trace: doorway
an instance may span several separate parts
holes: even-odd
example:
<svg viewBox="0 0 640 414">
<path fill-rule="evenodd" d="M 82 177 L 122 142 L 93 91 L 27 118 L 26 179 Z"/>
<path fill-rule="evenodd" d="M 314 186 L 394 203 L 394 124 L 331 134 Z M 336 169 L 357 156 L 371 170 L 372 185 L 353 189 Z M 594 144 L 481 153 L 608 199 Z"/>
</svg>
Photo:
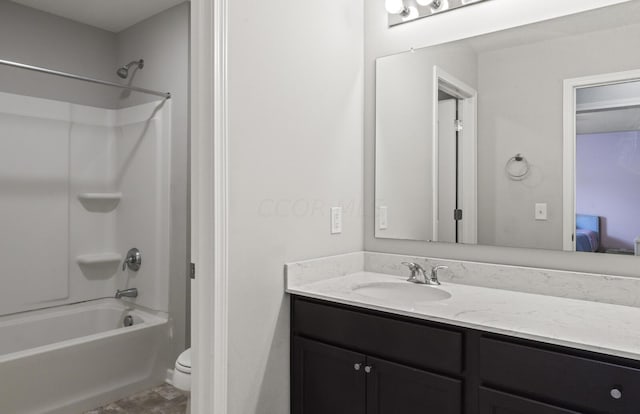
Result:
<svg viewBox="0 0 640 414">
<path fill-rule="evenodd" d="M 640 238 L 640 221 L 636 220 L 634 208 L 640 200 L 636 190 L 640 182 L 640 124 L 640 71 L 629 71 L 564 80 L 564 180 L 563 247 L 565 251 L 634 255 L 634 243 Z"/>
<path fill-rule="evenodd" d="M 477 91 L 459 79 L 436 66 L 434 70 L 434 93 L 433 168 L 433 201 L 433 241 L 472 244 L 477 243 L 477 101 Z"/>
</svg>

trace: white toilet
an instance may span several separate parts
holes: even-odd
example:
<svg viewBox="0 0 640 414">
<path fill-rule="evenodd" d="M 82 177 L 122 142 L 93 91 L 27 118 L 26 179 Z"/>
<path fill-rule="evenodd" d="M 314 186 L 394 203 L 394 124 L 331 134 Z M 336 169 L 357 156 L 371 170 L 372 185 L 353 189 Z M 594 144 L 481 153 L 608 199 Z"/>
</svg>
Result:
<svg viewBox="0 0 640 414">
<path fill-rule="evenodd" d="M 191 386 L 191 368 L 192 364 L 191 355 L 191 349 L 189 348 L 180 354 L 176 361 L 175 366 L 173 377 L 173 385 L 177 388 L 183 391 L 190 392 Z M 190 413 L 190 399 L 187 404 L 187 409 L 186 414 Z"/>
</svg>

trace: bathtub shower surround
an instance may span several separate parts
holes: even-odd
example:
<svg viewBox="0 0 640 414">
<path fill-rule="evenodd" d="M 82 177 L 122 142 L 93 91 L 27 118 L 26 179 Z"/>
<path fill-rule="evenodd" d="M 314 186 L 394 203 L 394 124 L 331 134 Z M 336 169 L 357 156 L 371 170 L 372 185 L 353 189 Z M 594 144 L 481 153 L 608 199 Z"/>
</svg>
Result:
<svg viewBox="0 0 640 414">
<path fill-rule="evenodd" d="M 0 260 L 3 264 L 3 276 L 0 285 L 0 315 L 112 296 L 119 289 L 135 287 L 141 292 L 135 303 L 155 310 L 168 311 L 169 177 L 170 101 L 157 102 L 116 110 L 97 108 L 0 92 L 0 226 L 3 236 L 0 241 Z M 120 266 L 127 251 L 135 246 L 143 253 L 144 263 L 139 272 L 122 272 Z"/>
<path fill-rule="evenodd" d="M 162 382 L 165 378 L 171 340 L 168 319 L 169 304 L 170 132 L 171 100 L 163 100 L 117 110 L 99 108 L 0 92 L 0 250 L 0 260 L 3 264 L 0 291 L 0 413 L 67 414 L 93 408 Z M 127 250 L 135 247 L 141 251 L 142 265 L 138 271 L 121 268 Z M 117 290 L 136 288 L 140 294 L 135 298 L 112 299 Z"/>
</svg>

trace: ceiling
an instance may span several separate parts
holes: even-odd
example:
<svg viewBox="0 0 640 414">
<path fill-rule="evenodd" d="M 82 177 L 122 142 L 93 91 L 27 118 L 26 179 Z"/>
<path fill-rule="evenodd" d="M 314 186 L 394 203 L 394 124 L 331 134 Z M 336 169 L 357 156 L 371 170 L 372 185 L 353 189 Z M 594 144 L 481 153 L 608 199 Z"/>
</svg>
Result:
<svg viewBox="0 0 640 414">
<path fill-rule="evenodd" d="M 636 1 L 624 3 L 545 21 L 462 40 L 478 53 L 485 52 L 540 42 L 549 41 L 568 36 L 603 30 L 615 29 L 624 26 L 638 24 L 638 16 L 640 12 L 640 2 Z"/>
<path fill-rule="evenodd" d="M 186 0 L 11 0 L 16 3 L 99 28 L 116 33 L 169 8 L 184 2 Z"/>
</svg>

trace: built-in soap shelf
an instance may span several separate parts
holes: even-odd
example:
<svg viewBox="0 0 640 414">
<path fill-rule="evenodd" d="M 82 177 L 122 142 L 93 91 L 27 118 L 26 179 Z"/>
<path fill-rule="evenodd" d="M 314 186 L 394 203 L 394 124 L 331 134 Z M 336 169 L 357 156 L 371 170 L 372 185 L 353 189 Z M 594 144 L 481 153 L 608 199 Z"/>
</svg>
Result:
<svg viewBox="0 0 640 414">
<path fill-rule="evenodd" d="M 107 212 L 111 211 L 117 207 L 122 197 L 122 193 L 118 192 L 86 192 L 84 193 L 79 193 L 77 197 L 86 209 L 93 212 Z"/>
<path fill-rule="evenodd" d="M 79 265 L 93 265 L 113 263 L 120 263 L 123 259 L 121 254 L 115 253 L 96 253 L 94 254 L 88 254 L 77 256 L 76 260 Z"/>
</svg>

